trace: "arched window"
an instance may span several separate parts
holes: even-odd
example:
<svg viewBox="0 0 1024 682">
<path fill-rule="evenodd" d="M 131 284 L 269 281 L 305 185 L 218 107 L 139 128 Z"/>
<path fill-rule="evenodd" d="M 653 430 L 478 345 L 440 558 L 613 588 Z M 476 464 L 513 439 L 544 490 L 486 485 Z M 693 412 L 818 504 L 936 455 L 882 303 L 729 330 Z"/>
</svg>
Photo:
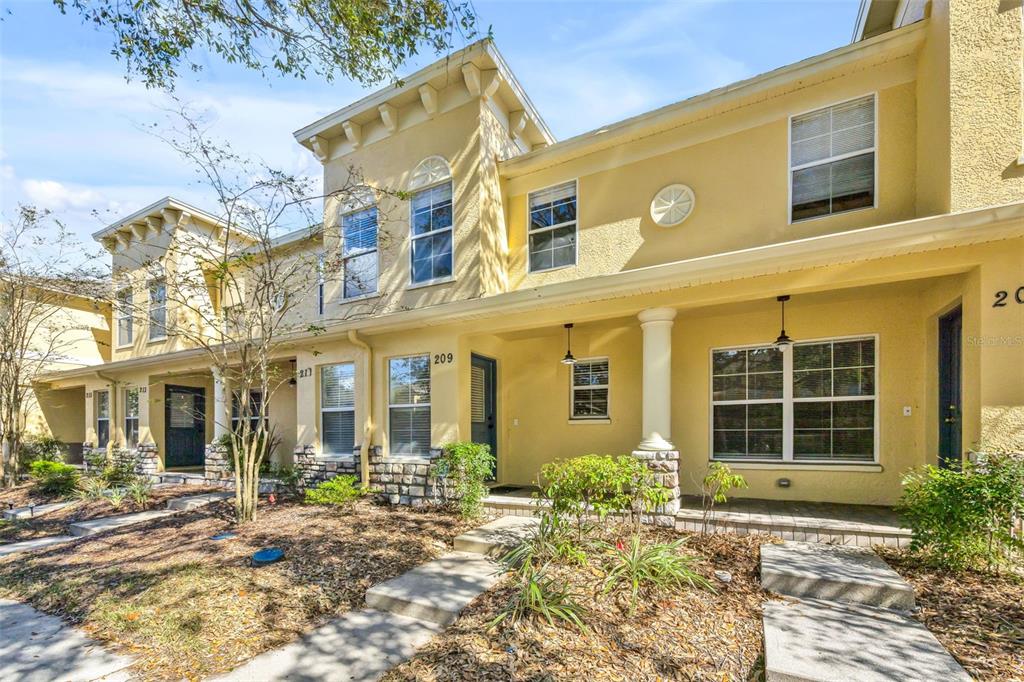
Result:
<svg viewBox="0 0 1024 682">
<path fill-rule="evenodd" d="M 442 157 L 432 156 L 422 161 L 413 172 L 408 188 L 412 192 L 410 217 L 411 259 L 411 283 L 418 284 L 443 281 L 453 276 L 453 216 L 451 167 Z"/>
</svg>

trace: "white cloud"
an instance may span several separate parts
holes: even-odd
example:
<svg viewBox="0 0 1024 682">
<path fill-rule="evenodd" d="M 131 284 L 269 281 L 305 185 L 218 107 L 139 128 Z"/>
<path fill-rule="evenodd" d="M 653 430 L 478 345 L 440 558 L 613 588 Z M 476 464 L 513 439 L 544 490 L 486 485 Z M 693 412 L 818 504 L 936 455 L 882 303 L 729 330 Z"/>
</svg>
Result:
<svg viewBox="0 0 1024 682">
<path fill-rule="evenodd" d="M 62 211 L 69 208 L 75 208 L 96 207 L 101 198 L 98 192 L 89 188 L 79 189 L 74 189 L 60 182 L 53 180 L 44 180 L 28 179 L 20 183 L 25 196 L 31 203 L 46 207 L 54 211 Z"/>
</svg>

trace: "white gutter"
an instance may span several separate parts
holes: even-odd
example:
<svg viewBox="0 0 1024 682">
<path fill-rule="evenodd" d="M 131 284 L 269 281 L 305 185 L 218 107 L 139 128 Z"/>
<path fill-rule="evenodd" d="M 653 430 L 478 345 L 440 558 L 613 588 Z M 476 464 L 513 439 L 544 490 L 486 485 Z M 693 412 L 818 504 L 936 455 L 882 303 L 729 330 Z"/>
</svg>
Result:
<svg viewBox="0 0 1024 682">
<path fill-rule="evenodd" d="M 502 316 L 520 312 L 653 292 L 674 290 L 731 280 L 743 279 L 841 263 L 863 261 L 1024 236 L 1024 201 L 1011 204 L 915 219 L 786 242 L 771 244 L 525 289 L 479 298 L 462 300 L 343 322 L 319 335 L 299 331 L 283 339 L 291 343 L 345 339 L 349 330 L 378 333 L 445 324 L 451 322 Z M 207 352 L 201 348 L 105 364 L 105 372 L 197 358 Z M 87 375 L 90 371 L 70 370 L 40 377 L 42 382 Z"/>
</svg>

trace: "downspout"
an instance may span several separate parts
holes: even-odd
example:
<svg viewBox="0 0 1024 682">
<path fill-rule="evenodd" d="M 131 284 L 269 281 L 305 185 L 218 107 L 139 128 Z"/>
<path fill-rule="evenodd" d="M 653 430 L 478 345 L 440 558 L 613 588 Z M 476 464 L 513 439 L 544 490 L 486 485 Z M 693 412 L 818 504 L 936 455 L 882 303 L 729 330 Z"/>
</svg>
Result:
<svg viewBox="0 0 1024 682">
<path fill-rule="evenodd" d="M 365 409 L 363 435 L 360 446 L 360 481 L 362 486 L 368 487 L 370 483 L 370 475 L 369 454 L 373 432 L 372 402 L 373 351 L 370 345 L 360 337 L 356 330 L 348 330 L 348 339 L 351 343 L 364 350 L 365 364 L 365 380 L 363 384 L 363 396 Z"/>
</svg>

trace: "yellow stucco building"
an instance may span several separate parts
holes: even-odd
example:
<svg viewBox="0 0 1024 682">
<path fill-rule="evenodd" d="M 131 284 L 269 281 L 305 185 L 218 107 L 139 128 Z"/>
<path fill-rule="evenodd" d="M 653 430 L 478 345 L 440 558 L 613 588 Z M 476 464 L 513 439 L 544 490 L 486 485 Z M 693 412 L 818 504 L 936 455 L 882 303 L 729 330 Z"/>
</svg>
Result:
<svg viewBox="0 0 1024 682">
<path fill-rule="evenodd" d="M 312 288 L 297 314 L 297 330 L 318 321 L 324 332 L 296 336 L 279 363 L 295 375 L 270 401 L 271 418 L 281 439 L 274 460 L 319 472 L 357 470 L 362 457 L 395 501 L 422 497 L 426 461 L 446 442 L 470 439 L 491 443 L 497 457 L 496 483 L 528 486 L 546 461 L 582 454 L 646 452 L 676 459 L 680 493 L 693 494 L 710 461 L 725 461 L 747 478 L 747 497 L 892 505 L 899 497 L 901 474 L 915 465 L 958 463 L 970 450 L 1024 450 L 1024 42 L 1020 4 L 992 0 L 864 2 L 853 42 L 835 50 L 578 136 L 556 142 L 492 41 L 479 42 L 295 132 L 295 139 L 322 162 L 326 193 L 350 183 L 354 168 L 366 184 L 391 190 L 368 202 L 325 200 L 322 229 L 281 241 L 282 247 L 342 259 L 341 273 Z M 151 321 L 110 322 L 112 355 L 103 365 L 48 375 L 42 390 L 82 392 L 81 440 L 93 446 L 141 447 L 157 469 L 204 465 L 204 446 L 230 425 L 230 410 L 200 351 L 176 340 L 161 286 L 174 269 L 132 268 L 140 250 L 158 265 L 171 240 L 217 234 L 219 217 L 166 198 L 96 234 L 112 253 L 120 294 L 149 302 Z M 174 401 L 201 406 L 206 419 L 182 420 Z M 173 423 L 196 437 L 167 437 Z"/>
</svg>

